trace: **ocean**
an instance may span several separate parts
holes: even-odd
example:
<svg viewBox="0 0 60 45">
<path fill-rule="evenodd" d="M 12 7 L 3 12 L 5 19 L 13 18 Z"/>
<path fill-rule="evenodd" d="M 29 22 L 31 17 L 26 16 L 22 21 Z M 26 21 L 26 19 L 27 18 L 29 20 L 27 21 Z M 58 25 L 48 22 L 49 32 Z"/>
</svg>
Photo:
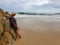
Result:
<svg viewBox="0 0 60 45">
<path fill-rule="evenodd" d="M 20 29 L 20 34 L 22 35 L 22 39 L 18 40 L 19 41 L 15 44 L 18 45 L 16 44 L 21 45 L 60 45 L 60 15 L 24 15 L 18 14 L 15 16 L 17 21 L 18 26 Z"/>
<path fill-rule="evenodd" d="M 41 31 L 52 30 L 56 30 L 60 31 L 60 15 L 24 15 L 18 14 L 14 17 L 16 17 L 18 24 L 18 25 L 21 30 L 28 29 L 36 31 L 40 32 L 38 31 Z"/>
<path fill-rule="evenodd" d="M 60 15 L 27 15 L 23 14 L 25 15 L 19 14 L 18 14 L 14 17 L 21 17 L 19 18 L 26 17 L 30 18 L 28 17 L 33 18 L 40 20 L 49 21 L 60 21 Z M 37 17 L 38 17 L 38 18 L 37 19 Z"/>
</svg>

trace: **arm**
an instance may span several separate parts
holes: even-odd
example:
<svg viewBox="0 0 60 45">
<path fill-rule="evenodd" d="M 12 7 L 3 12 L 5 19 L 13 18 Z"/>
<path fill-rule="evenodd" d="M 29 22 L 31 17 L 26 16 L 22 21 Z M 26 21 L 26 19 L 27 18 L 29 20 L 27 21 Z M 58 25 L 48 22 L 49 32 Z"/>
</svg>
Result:
<svg viewBox="0 0 60 45">
<path fill-rule="evenodd" d="M 12 29 L 14 29 L 15 32 L 20 39 L 21 37 L 19 33 L 19 30 L 17 24 L 17 23 L 14 17 L 11 17 L 10 20 L 10 25 Z"/>
</svg>

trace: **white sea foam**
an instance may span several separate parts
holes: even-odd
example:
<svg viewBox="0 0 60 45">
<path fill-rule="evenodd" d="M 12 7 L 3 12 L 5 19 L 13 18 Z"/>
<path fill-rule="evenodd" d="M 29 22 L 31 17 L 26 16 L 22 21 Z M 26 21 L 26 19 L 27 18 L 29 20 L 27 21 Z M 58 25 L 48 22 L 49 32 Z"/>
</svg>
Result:
<svg viewBox="0 0 60 45">
<path fill-rule="evenodd" d="M 30 18 L 28 17 L 33 18 L 37 20 L 49 21 L 60 21 L 60 15 L 27 15 L 23 14 L 25 15 L 18 14 L 14 17 L 26 17 Z"/>
<path fill-rule="evenodd" d="M 22 15 L 18 14 L 15 16 L 19 18 L 17 18 L 18 26 L 19 26 L 21 30 L 26 29 L 34 30 L 35 31 L 39 31 L 37 32 L 41 31 L 52 30 L 57 30 L 57 28 L 60 32 L 60 15 Z"/>
</svg>

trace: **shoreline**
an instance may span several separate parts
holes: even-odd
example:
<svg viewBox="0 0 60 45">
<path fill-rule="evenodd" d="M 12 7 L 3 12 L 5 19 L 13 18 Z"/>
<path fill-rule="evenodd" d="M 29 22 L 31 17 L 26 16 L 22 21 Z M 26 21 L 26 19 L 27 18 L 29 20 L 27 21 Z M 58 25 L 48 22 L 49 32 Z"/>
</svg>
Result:
<svg viewBox="0 0 60 45">
<path fill-rule="evenodd" d="M 18 27 L 20 28 L 20 33 L 22 37 L 22 39 L 18 39 L 15 44 L 16 45 L 60 45 L 60 21 L 51 21 L 53 22 L 49 21 L 47 23 L 47 21 L 36 19 L 39 17 L 33 18 L 28 18 L 24 17 L 26 18 L 22 17 L 24 18 L 16 18 L 18 23 Z M 40 17 L 40 19 L 41 19 L 41 18 Z"/>
</svg>

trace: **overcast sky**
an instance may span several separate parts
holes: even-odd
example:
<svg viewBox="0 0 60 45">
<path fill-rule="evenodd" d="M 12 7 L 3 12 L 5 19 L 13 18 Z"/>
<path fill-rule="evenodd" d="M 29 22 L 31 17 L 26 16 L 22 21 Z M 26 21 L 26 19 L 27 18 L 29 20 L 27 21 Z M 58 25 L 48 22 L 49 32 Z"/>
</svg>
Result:
<svg viewBox="0 0 60 45">
<path fill-rule="evenodd" d="M 5 9 L 3 10 L 9 11 L 22 12 L 30 12 L 43 13 L 49 13 L 60 12 L 60 0 L 0 0 L 0 8 Z"/>
</svg>

